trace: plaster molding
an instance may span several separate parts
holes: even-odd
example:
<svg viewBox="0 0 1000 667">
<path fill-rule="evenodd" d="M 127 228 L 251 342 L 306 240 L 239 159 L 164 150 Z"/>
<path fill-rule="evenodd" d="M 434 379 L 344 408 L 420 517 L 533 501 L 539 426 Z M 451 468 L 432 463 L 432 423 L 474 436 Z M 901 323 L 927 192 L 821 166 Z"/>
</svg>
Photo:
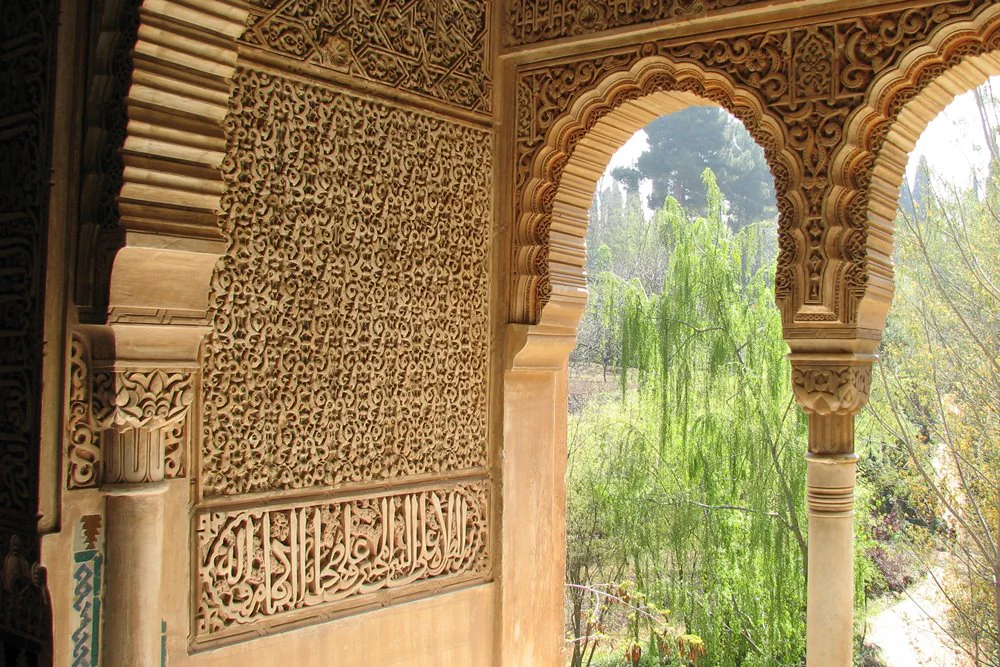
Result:
<svg viewBox="0 0 1000 667">
<path fill-rule="evenodd" d="M 187 321 L 205 318 L 211 272 L 225 245 L 216 219 L 224 186 L 221 171 L 226 144 L 223 122 L 226 116 L 237 56 L 236 39 L 244 28 L 249 10 L 234 0 L 204 0 L 195 5 L 178 0 L 144 0 L 139 10 L 137 40 L 132 51 L 132 77 L 125 100 L 128 118 L 121 154 L 125 171 L 117 202 L 124 243 L 112 262 L 108 303 L 108 321 L 162 322 L 162 313 L 183 312 Z"/>
</svg>

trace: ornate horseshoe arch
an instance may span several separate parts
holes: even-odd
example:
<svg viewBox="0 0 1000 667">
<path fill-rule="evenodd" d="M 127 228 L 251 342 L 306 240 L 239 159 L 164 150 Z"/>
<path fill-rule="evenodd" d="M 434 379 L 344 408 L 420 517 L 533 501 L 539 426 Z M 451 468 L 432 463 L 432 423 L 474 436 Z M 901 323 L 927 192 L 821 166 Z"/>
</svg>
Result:
<svg viewBox="0 0 1000 667">
<path fill-rule="evenodd" d="M 777 282 L 780 305 L 786 303 L 791 290 L 796 228 L 804 207 L 796 188 L 802 174 L 795 157 L 788 149 L 780 121 L 765 111 L 757 94 L 734 84 L 729 78 L 688 63 L 679 63 L 655 54 L 652 44 L 642 48 L 645 56 L 629 68 L 599 77 L 604 68 L 615 65 L 604 60 L 579 62 L 570 76 L 562 70 L 553 77 L 565 84 L 584 83 L 565 96 L 566 108 L 547 130 L 543 143 L 519 160 L 515 207 L 516 220 L 513 249 L 513 288 L 509 318 L 512 322 L 554 324 L 575 327 L 586 303 L 585 242 L 589 208 L 596 183 L 614 152 L 636 132 L 654 119 L 689 106 L 718 105 L 738 117 L 763 150 L 774 177 L 779 215 L 780 256 Z M 529 102 L 519 95 L 519 137 L 526 133 L 522 105 Z M 547 109 L 530 117 L 543 123 L 561 110 Z"/>
<path fill-rule="evenodd" d="M 836 282 L 846 307 L 842 317 L 860 327 L 878 330 L 882 328 L 893 294 L 892 237 L 899 193 L 909 156 L 924 129 L 956 96 L 981 84 L 991 75 L 1000 74 L 1000 5 L 991 5 L 971 19 L 943 25 L 922 44 L 904 55 L 896 67 L 884 72 L 873 81 L 864 104 L 851 117 L 844 127 L 845 143 L 832 159 L 831 177 L 834 187 L 826 200 L 836 219 L 849 220 L 852 228 L 862 232 L 849 238 L 845 254 L 854 260 L 843 268 Z"/>
</svg>

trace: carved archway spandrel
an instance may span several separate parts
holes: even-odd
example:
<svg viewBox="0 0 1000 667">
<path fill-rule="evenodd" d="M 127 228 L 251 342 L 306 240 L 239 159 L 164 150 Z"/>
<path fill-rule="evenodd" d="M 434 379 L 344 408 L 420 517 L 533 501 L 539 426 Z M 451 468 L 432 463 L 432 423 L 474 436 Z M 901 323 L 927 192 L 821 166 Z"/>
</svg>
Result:
<svg viewBox="0 0 1000 667">
<path fill-rule="evenodd" d="M 518 88 L 534 90 L 535 95 L 519 95 L 518 99 L 531 105 L 518 109 L 515 191 L 514 288 L 510 317 L 515 322 L 540 322 L 542 310 L 554 295 L 575 301 L 582 312 L 586 289 L 582 240 L 586 232 L 586 215 L 594 184 L 616 148 L 625 142 L 632 133 L 660 115 L 691 105 L 720 105 L 734 113 L 763 146 L 782 187 L 801 172 L 789 155 L 782 155 L 785 140 L 776 119 L 767 117 L 757 96 L 749 90 L 737 90 L 727 76 L 708 72 L 691 63 L 676 63 L 667 57 L 647 55 L 656 51 L 656 45 L 648 44 L 630 51 L 522 73 Z M 553 208 L 557 197 L 560 201 L 559 227 L 563 237 L 580 238 L 580 244 L 562 242 L 564 252 L 552 255 Z M 785 198 L 785 209 L 793 209 L 795 200 Z M 572 185 L 567 187 L 565 173 L 572 173 Z"/>
<path fill-rule="evenodd" d="M 864 131 L 871 141 L 846 168 L 843 159 L 844 146 L 852 141 L 854 127 L 848 128 L 876 84 L 942 31 L 955 30 L 981 14 L 985 3 L 964 0 L 696 42 L 662 41 L 651 44 L 657 54 L 673 67 L 700 73 L 693 76 L 673 76 L 672 89 L 690 91 L 727 108 L 743 122 L 764 150 L 775 178 L 780 242 L 776 292 L 788 336 L 798 340 L 819 331 L 828 339 L 841 339 L 840 329 L 865 342 L 882 322 L 859 305 L 866 301 L 887 305 L 891 292 L 891 264 L 886 257 L 892 242 L 886 229 L 869 227 L 866 206 L 858 203 L 850 190 L 868 192 L 875 155 L 886 131 L 874 125 Z M 643 56 L 636 47 L 614 53 L 541 67 L 527 67 L 518 74 L 515 213 L 519 222 L 515 242 L 515 259 L 546 229 L 547 213 L 538 195 L 545 191 L 538 182 L 559 186 L 560 176 L 551 169 L 547 150 L 569 155 L 600 113 L 597 108 L 613 109 L 618 99 L 635 99 L 634 93 L 610 90 L 614 79 L 636 69 Z M 545 303 L 549 274 L 531 275 L 532 268 L 514 259 L 515 291 L 533 287 L 536 294 L 517 298 L 510 315 L 512 321 L 535 322 Z M 967 44 L 948 53 L 954 61 L 977 49 Z M 929 81 L 939 73 L 928 62 L 918 75 Z M 735 104 L 736 91 L 754 104 Z M 983 30 L 965 27 L 982 41 Z M 770 119 L 767 128 L 757 127 L 762 118 Z M 577 131 L 567 142 L 567 126 Z"/>
</svg>

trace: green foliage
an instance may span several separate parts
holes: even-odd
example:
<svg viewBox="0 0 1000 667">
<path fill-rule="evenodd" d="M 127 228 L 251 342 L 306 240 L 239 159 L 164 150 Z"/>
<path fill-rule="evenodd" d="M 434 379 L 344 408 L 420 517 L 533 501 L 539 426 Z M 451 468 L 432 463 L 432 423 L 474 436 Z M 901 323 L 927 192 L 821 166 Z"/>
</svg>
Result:
<svg viewBox="0 0 1000 667">
<path fill-rule="evenodd" d="M 943 594 L 954 608 L 948 629 L 962 648 L 980 664 L 1000 666 L 1000 448 L 1000 297 L 1000 184 L 995 173 L 984 189 L 959 190 L 934 183 L 925 162 L 918 171 L 919 191 L 905 197 L 896 224 L 896 293 L 880 351 L 881 360 L 873 374 L 873 396 L 857 428 L 865 458 L 876 463 L 862 466 L 865 482 L 877 490 L 879 505 L 874 508 L 885 545 L 880 554 L 896 549 L 941 565 Z"/>
<path fill-rule="evenodd" d="M 652 626 L 632 632 L 640 646 L 649 646 L 655 631 L 672 646 L 685 634 L 696 635 L 706 651 L 698 665 L 798 665 L 804 652 L 805 575 L 803 421 L 793 407 L 780 320 L 772 295 L 773 259 L 762 252 L 763 227 L 749 224 L 734 234 L 723 220 L 724 200 L 711 171 L 703 174 L 706 216 L 693 217 L 673 198 L 643 226 L 635 220 L 631 243 L 653 244 L 664 261 L 659 284 L 606 269 L 591 284 L 602 326 L 613 331 L 621 380 L 619 400 L 592 405 L 571 422 L 571 454 L 569 463 L 568 578 L 573 583 L 631 580 L 645 603 L 663 610 L 668 632 Z M 615 249 L 602 242 L 601 261 L 615 265 Z"/>
<path fill-rule="evenodd" d="M 743 126 L 733 117 L 721 109 L 709 107 L 693 107 L 656 119 L 645 128 L 650 149 L 639 158 L 636 170 L 624 169 L 614 175 L 629 187 L 636 187 L 639 178 L 651 179 L 653 188 L 649 203 L 652 208 L 658 208 L 671 196 L 686 210 L 712 218 L 712 213 L 705 210 L 708 203 L 700 175 L 705 168 L 712 170 L 726 195 L 730 220 L 733 224 L 742 225 L 773 218 L 775 214 L 773 180 L 763 155 Z"/>
</svg>

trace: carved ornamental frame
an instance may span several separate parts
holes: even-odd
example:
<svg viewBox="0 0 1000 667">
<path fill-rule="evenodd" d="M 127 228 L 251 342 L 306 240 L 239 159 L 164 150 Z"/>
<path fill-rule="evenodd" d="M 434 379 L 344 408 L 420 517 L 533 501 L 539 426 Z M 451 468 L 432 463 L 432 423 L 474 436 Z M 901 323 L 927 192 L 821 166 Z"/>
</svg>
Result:
<svg viewBox="0 0 1000 667">
<path fill-rule="evenodd" d="M 587 222 L 563 225 L 563 212 L 589 198 L 607 159 L 622 142 L 586 138 L 601 123 L 627 135 L 642 127 L 621 110 L 657 92 L 692 93 L 735 114 L 762 148 L 775 179 L 780 247 L 775 293 L 790 346 L 818 339 L 854 340 L 858 349 L 874 351 L 892 296 L 891 227 L 907 155 L 925 125 L 955 94 L 985 81 L 987 70 L 970 58 L 997 50 L 1000 7 L 987 3 L 966 0 L 830 21 L 814 19 L 812 24 L 689 42 L 667 39 L 534 65 L 527 56 L 516 70 L 516 108 L 510 322 L 526 324 L 546 323 L 543 312 L 573 313 L 563 320 L 574 327 L 585 302 L 584 243 Z M 604 161 L 594 164 L 594 145 L 603 142 Z M 932 102 L 908 104 L 926 90 Z M 963 81 L 949 84 L 946 72 Z"/>
</svg>

